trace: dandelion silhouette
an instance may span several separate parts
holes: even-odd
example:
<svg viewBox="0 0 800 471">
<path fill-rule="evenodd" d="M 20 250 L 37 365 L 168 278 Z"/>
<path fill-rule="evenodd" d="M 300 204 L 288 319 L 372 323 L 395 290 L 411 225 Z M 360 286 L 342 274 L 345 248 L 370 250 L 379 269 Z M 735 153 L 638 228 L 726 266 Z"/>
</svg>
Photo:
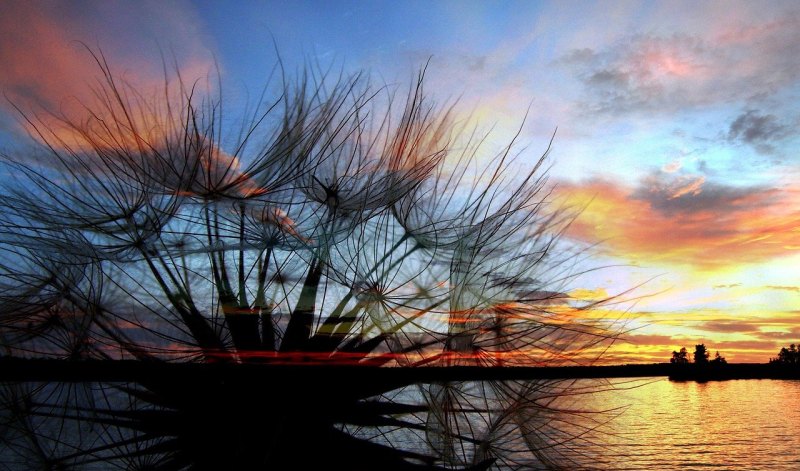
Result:
<svg viewBox="0 0 800 471">
<path fill-rule="evenodd" d="M 579 466 L 559 448 L 590 437 L 604 419 L 557 403 L 581 391 L 572 382 L 549 380 L 510 381 L 444 380 L 413 375 L 416 367 L 547 365 L 563 364 L 586 348 L 617 336 L 619 325 L 579 316 L 597 303 L 582 303 L 567 296 L 581 252 L 558 243 L 575 212 L 551 207 L 544 166 L 546 151 L 529 170 L 520 173 L 515 140 L 489 158 L 484 155 L 484 137 L 456 123 L 452 108 L 432 104 L 424 89 L 424 68 L 402 101 L 387 87 L 374 87 L 363 73 L 348 77 L 310 68 L 296 82 L 285 78 L 274 101 L 266 100 L 232 132 L 219 97 L 200 96 L 193 85 L 166 77 L 163 95 L 149 96 L 115 77 L 102 54 L 95 55 L 102 79 L 84 116 L 21 114 L 39 147 L 33 154 L 3 155 L 10 176 L 0 207 L 0 328 L 5 356 L 24 359 L 49 358 L 88 368 L 117 368 L 112 379 L 99 376 L 59 382 L 59 366 L 42 372 L 38 381 L 3 382 L 0 456 L 7 469 L 375 469 L 470 469 Z"/>
</svg>

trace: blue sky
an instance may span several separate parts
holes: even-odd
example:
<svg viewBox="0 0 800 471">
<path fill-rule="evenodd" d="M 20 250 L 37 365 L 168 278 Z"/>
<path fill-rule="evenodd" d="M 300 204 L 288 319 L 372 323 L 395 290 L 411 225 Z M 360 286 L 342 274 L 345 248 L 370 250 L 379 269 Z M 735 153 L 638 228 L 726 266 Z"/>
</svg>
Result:
<svg viewBox="0 0 800 471">
<path fill-rule="evenodd" d="M 185 78 L 202 77 L 219 66 L 227 102 L 232 109 L 259 94 L 279 55 L 290 72 L 311 63 L 352 71 L 367 69 L 375 82 L 403 87 L 430 58 L 427 92 L 441 102 L 458 99 L 458 111 L 496 129 L 492 143 L 499 146 L 515 133 L 527 112 L 520 142 L 528 146 L 521 159 L 536 160 L 557 127 L 551 174 L 560 198 L 588 206 L 568 236 L 583 243 L 598 243 L 598 264 L 620 265 L 585 280 L 586 288 L 614 293 L 651 279 L 640 291 L 653 294 L 626 307 L 643 325 L 617 353 L 619 358 L 666 359 L 672 349 L 702 341 L 736 361 L 764 361 L 783 344 L 800 339 L 797 273 L 800 224 L 800 196 L 795 185 L 800 169 L 798 126 L 800 122 L 800 7 L 794 2 L 287 2 L 11 2 L 0 4 L 1 66 L 0 86 L 7 97 L 25 109 L 77 110 L 76 100 L 84 100 L 97 71 L 79 41 L 103 50 L 116 72 L 143 88 L 161 83 L 161 54 L 175 58 Z M 0 110 L 0 145 L 9 150 L 23 141 L 25 132 L 15 111 L 6 103 Z"/>
</svg>

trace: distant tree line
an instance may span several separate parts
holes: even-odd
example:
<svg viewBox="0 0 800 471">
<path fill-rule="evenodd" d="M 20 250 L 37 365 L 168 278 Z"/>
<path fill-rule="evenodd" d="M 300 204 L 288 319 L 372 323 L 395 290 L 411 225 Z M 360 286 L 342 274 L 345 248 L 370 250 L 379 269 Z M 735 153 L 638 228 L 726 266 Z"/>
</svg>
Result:
<svg viewBox="0 0 800 471">
<path fill-rule="evenodd" d="M 786 347 L 782 347 L 778 353 L 777 357 L 770 358 L 769 363 L 775 365 L 791 365 L 800 366 L 800 346 L 794 343 Z M 710 355 L 704 344 L 699 344 L 695 346 L 695 350 L 692 355 L 693 363 L 700 365 L 710 365 L 727 364 L 726 359 L 716 352 L 713 359 L 709 359 Z M 670 364 L 685 365 L 690 363 L 689 353 L 684 346 L 680 350 L 672 352 L 672 356 L 670 360 Z"/>
<path fill-rule="evenodd" d="M 788 348 L 782 347 L 778 354 L 777 358 L 770 358 L 770 364 L 791 365 L 800 365 L 800 347 L 792 343 Z"/>
<path fill-rule="evenodd" d="M 696 344 L 693 356 L 694 363 L 698 365 L 718 365 L 727 364 L 726 359 L 720 355 L 717 350 L 713 359 L 709 360 L 710 355 L 705 345 L 703 344 Z M 690 363 L 688 351 L 684 346 L 678 351 L 673 351 L 670 361 L 671 364 L 684 365 Z"/>
</svg>

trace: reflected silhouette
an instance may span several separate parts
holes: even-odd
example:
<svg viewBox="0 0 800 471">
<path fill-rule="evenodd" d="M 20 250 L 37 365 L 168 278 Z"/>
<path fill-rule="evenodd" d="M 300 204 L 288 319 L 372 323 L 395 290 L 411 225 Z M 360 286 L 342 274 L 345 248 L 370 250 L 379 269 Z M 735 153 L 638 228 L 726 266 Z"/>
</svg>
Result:
<svg viewBox="0 0 800 471">
<path fill-rule="evenodd" d="M 549 147 L 531 168 L 521 170 L 515 141 L 490 153 L 483 147 L 486 137 L 457 123 L 453 106 L 435 105 L 424 92 L 424 68 L 403 98 L 388 87 L 374 87 L 365 74 L 346 75 L 313 68 L 269 86 L 254 110 L 237 124 L 229 121 L 220 97 L 202 95 L 181 77 L 165 77 L 164 89 L 151 96 L 115 76 L 102 55 L 94 55 L 101 77 L 95 103 L 85 103 L 86 116 L 23 113 L 40 147 L 31 154 L 4 155 L 5 170 L 14 176 L 0 200 L 0 336 L 7 357 L 50 358 L 78 364 L 96 375 L 76 381 L 5 381 L 2 388 L 2 459 L 15 469 L 329 469 L 467 469 L 580 466 L 559 454 L 559 447 L 589 439 L 605 420 L 568 401 L 608 384 L 555 380 L 501 381 L 418 381 L 403 372 L 421 366 L 573 365 L 581 352 L 615 340 L 624 324 L 584 313 L 614 299 L 582 300 L 568 297 L 584 250 L 559 241 L 576 212 L 551 205 L 544 167 Z M 109 382 L 96 377 L 111 362 L 117 362 L 121 376 Z M 153 375 L 127 379 L 126 360 Z M 191 370 L 160 369 L 171 364 L 195 365 Z M 396 367 L 393 373 L 376 373 L 375 367 Z"/>
<path fill-rule="evenodd" d="M 611 387 L 605 382 L 583 382 L 579 387 L 574 380 L 472 381 L 412 384 L 367 397 L 392 382 L 359 383 L 360 372 L 335 372 L 299 379 L 294 371 L 288 376 L 274 375 L 268 378 L 210 376 L 206 373 L 135 383 L 7 383 L 2 386 L 4 463 L 16 470 L 31 464 L 31 469 L 86 469 L 120 467 L 126 469 L 326 469 L 341 466 L 351 469 L 373 469 L 377 464 L 388 469 L 452 469 L 581 468 L 586 465 L 574 451 L 600 438 L 611 415 L 581 409 L 579 395 Z M 334 383 L 340 386 L 324 391 L 317 387 Z"/>
</svg>

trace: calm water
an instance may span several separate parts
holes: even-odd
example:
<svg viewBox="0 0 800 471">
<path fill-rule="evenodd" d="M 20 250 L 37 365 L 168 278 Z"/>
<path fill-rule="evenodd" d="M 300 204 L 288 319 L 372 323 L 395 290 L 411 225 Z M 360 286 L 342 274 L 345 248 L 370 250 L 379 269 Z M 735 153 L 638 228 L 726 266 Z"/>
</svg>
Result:
<svg viewBox="0 0 800 471">
<path fill-rule="evenodd" d="M 595 380 L 536 381 L 507 383 L 504 388 L 493 389 L 482 383 L 411 386 L 396 391 L 397 402 L 438 404 L 457 405 L 465 414 L 445 414 L 446 408 L 431 406 L 437 413 L 401 416 L 411 424 L 417 417 L 419 427 L 404 428 L 392 425 L 378 433 L 372 427 L 344 426 L 349 434 L 425 454 L 434 448 L 455 467 L 467 467 L 480 451 L 492 450 L 497 460 L 493 469 L 544 469 L 547 462 L 555 469 L 628 470 L 800 470 L 800 381 L 746 380 L 701 383 L 673 382 L 658 378 L 629 381 L 613 380 L 614 387 L 599 393 L 596 387 L 608 387 L 608 383 Z M 36 404 L 42 415 L 21 421 L 18 406 L 0 409 L 0 470 L 47 469 L 43 457 L 61 457 L 105 443 L 118 444 L 97 463 L 93 458 L 85 465 L 73 469 L 144 469 L 161 455 L 142 454 L 142 462 L 131 466 L 127 444 L 133 432 L 77 419 L 74 413 L 84 405 L 128 411 L 131 398 L 118 389 L 100 388 L 95 384 L 44 384 L 31 389 L 31 404 Z M 509 408 L 489 419 L 483 407 L 487 392 Z M 168 415 L 169 421 L 189 417 L 192 427 L 202 427 L 208 415 L 203 407 L 200 420 L 193 416 Z M 516 393 L 525 391 L 524 397 L 546 407 L 517 408 Z M 241 450 L 220 446 L 218 453 L 236 456 Z M 233 416 L 246 431 L 252 418 Z M 212 410 L 230 411 L 225 405 L 209 401 Z M 162 421 L 142 422 L 162 431 Z M 479 438 L 472 441 L 453 440 L 454 436 Z M 170 439 L 171 425 L 160 438 Z M 217 422 L 211 422 L 208 429 L 216 433 Z M 498 391 L 514 391 L 508 396 L 498 395 Z M 73 409 L 61 409 L 61 404 L 72 404 Z M 607 411 L 586 415 L 584 411 Z M 306 438 L 304 428 L 296 429 Z"/>
<path fill-rule="evenodd" d="M 661 470 L 666 469 L 695 470 L 800 470 L 800 381 L 772 380 L 740 380 L 702 383 L 690 382 L 671 382 L 665 379 L 658 379 L 643 386 L 622 391 L 596 393 L 588 400 L 594 408 L 605 409 L 626 406 L 626 410 L 611 423 L 610 431 L 594 449 L 583 451 L 593 456 L 596 468 L 614 470 Z"/>
</svg>

